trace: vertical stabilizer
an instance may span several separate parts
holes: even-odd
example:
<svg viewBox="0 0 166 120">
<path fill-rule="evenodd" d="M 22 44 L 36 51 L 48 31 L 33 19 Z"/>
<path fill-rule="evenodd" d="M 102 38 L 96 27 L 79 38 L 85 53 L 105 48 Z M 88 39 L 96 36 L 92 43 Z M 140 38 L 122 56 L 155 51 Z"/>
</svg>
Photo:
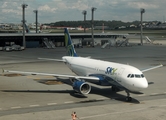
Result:
<svg viewBox="0 0 166 120">
<path fill-rule="evenodd" d="M 75 50 L 70 36 L 67 28 L 64 28 L 65 41 L 65 45 L 67 49 L 67 55 L 75 57 L 77 57 L 76 51 Z"/>
</svg>

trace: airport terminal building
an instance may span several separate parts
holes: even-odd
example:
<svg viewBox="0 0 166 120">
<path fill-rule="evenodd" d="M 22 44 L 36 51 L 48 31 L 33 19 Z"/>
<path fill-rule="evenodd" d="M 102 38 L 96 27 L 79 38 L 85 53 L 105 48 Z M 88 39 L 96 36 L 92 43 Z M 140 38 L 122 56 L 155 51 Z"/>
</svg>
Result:
<svg viewBox="0 0 166 120">
<path fill-rule="evenodd" d="M 55 47 L 60 47 L 64 46 L 64 34 L 62 33 L 40 33 L 32 34 L 28 33 L 30 34 L 25 34 L 26 46 L 27 48 L 42 47 L 47 47 L 47 43 L 50 44 L 54 44 Z M 23 46 L 23 35 L 20 33 L 4 33 L 0 34 L 0 47 L 10 46 L 12 44 L 16 44 L 22 46 Z M 72 39 L 74 44 L 78 44 L 79 43 L 85 46 L 87 45 L 91 45 L 92 41 L 92 37 L 91 33 L 70 33 Z M 126 35 L 122 34 L 119 34 L 103 33 L 94 33 L 95 46 L 96 45 L 102 45 L 106 42 L 111 39 L 115 39 L 119 37 L 122 38 Z"/>
</svg>

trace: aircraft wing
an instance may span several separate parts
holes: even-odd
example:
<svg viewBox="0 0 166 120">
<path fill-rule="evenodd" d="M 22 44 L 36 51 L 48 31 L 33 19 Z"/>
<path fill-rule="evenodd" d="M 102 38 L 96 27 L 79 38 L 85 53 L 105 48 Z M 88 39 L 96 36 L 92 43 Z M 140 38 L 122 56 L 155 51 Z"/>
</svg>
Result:
<svg viewBox="0 0 166 120">
<path fill-rule="evenodd" d="M 158 68 L 164 66 L 162 64 L 157 66 L 151 67 L 140 71 L 144 72 Z"/>
<path fill-rule="evenodd" d="M 44 58 L 39 58 L 37 59 L 43 60 L 47 60 L 60 62 L 67 62 L 65 60 L 57 59 Z"/>
<path fill-rule="evenodd" d="M 99 78 L 98 77 L 88 76 L 81 76 L 67 75 L 59 74 L 45 73 L 31 72 L 16 71 L 7 70 L 3 70 L 3 72 L 16 73 L 22 74 L 33 75 L 43 75 L 48 76 L 61 77 L 71 78 L 80 79 L 86 79 L 95 80 L 99 80 Z"/>
</svg>

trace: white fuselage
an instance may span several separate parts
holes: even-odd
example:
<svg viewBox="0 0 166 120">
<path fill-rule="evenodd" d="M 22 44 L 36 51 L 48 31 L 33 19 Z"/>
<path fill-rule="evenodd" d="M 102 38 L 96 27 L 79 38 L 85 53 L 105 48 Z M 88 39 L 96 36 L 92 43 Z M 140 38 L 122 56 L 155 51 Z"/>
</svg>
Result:
<svg viewBox="0 0 166 120">
<path fill-rule="evenodd" d="M 82 76 L 88 76 L 93 74 L 97 74 L 106 76 L 112 79 L 117 83 L 127 89 L 131 91 L 136 92 L 140 91 L 148 87 L 148 83 L 142 72 L 138 69 L 132 66 L 118 63 L 105 61 L 93 59 L 81 57 L 76 57 L 64 56 L 62 59 L 66 61 L 66 63 L 71 70 L 76 74 Z M 114 82 L 108 80 L 109 83 L 110 81 L 110 84 L 114 84 Z"/>
</svg>

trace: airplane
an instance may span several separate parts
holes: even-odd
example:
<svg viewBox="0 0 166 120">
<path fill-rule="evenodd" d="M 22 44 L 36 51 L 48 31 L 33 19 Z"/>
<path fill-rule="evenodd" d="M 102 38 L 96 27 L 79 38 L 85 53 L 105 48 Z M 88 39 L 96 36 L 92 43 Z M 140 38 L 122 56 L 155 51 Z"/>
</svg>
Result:
<svg viewBox="0 0 166 120">
<path fill-rule="evenodd" d="M 159 65 L 142 70 L 142 71 L 135 67 L 127 64 L 123 64 L 119 63 L 100 60 L 96 59 L 92 59 L 91 57 L 82 57 L 78 56 L 73 45 L 72 41 L 67 28 L 64 28 L 65 42 L 68 56 L 63 56 L 62 59 L 39 58 L 37 59 L 47 60 L 51 60 L 60 62 L 64 62 L 70 69 L 70 70 L 76 74 L 76 75 L 53 74 L 47 73 L 32 72 L 14 71 L 8 70 L 4 70 L 4 72 L 17 73 L 23 74 L 38 75 L 45 75 L 57 77 L 62 77 L 69 78 L 72 83 L 73 90 L 83 95 L 85 95 L 89 94 L 91 90 L 91 85 L 86 81 L 90 80 L 99 85 L 104 86 L 112 86 L 112 90 L 115 91 L 120 90 L 124 90 L 127 94 L 127 96 L 125 100 L 128 102 L 132 101 L 132 96 L 131 98 L 130 93 L 134 93 L 139 92 L 147 88 L 148 88 L 148 82 L 143 73 L 144 72 L 161 67 L 164 65 Z"/>
</svg>

